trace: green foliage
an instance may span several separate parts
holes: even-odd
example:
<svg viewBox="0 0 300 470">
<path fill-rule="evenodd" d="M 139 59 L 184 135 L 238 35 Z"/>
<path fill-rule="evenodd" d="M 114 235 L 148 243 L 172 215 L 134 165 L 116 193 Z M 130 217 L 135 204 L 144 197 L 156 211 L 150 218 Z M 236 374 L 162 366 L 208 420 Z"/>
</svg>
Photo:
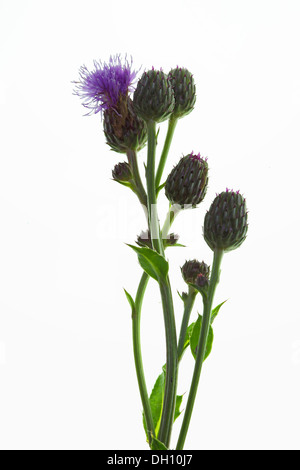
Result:
<svg viewBox="0 0 300 470">
<path fill-rule="evenodd" d="M 218 314 L 219 311 L 222 305 L 226 302 L 228 301 L 226 300 L 225 300 L 213 309 L 211 315 L 211 325 Z"/>
<path fill-rule="evenodd" d="M 134 250 L 138 255 L 138 259 L 140 264 L 142 268 L 146 273 L 157 281 L 160 279 L 166 279 L 168 273 L 169 265 L 165 258 L 159 254 L 155 251 L 147 247 L 137 247 L 133 245 L 128 244 L 128 246 Z"/>
<path fill-rule="evenodd" d="M 202 324 L 202 316 L 200 315 L 199 314 L 198 318 L 193 327 L 191 336 L 190 337 L 190 343 L 191 351 L 195 359 L 196 359 L 198 344 L 199 344 L 201 328 Z M 204 359 L 205 360 L 209 355 L 212 349 L 212 347 L 214 336 L 212 327 L 210 325 L 207 339 L 206 348 Z"/>
<path fill-rule="evenodd" d="M 159 441 L 156 437 L 152 436 L 151 450 L 168 450 L 168 449 L 163 443 Z"/>
<path fill-rule="evenodd" d="M 166 370 L 164 365 L 163 371 L 158 377 L 152 390 L 149 400 L 154 425 L 155 435 L 158 435 L 159 430 L 160 426 L 163 406 L 165 384 Z M 181 415 L 180 407 L 182 403 L 183 395 L 179 395 L 176 397 L 176 401 L 174 417 L 174 421 Z M 145 418 L 143 413 L 143 424 L 147 436 L 147 431 Z"/>
</svg>

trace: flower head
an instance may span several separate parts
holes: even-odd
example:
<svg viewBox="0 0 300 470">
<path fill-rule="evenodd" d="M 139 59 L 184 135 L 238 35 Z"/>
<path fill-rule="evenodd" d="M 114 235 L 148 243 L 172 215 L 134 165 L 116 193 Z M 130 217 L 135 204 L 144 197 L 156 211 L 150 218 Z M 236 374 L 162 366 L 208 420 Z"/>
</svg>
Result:
<svg viewBox="0 0 300 470">
<path fill-rule="evenodd" d="M 245 198 L 241 195 L 239 191 L 227 190 L 217 195 L 214 200 L 205 216 L 204 223 L 204 237 L 206 242 L 213 251 L 217 249 L 227 252 L 236 249 L 243 243 L 246 238 L 248 226 L 246 203 Z"/>
<path fill-rule="evenodd" d="M 132 59 L 130 64 L 126 56 L 123 63 L 119 54 L 115 56 L 111 56 L 108 63 L 98 61 L 94 61 L 94 71 L 89 71 L 86 66 L 82 66 L 79 71 L 80 81 L 74 82 L 76 85 L 74 92 L 77 95 L 83 100 L 83 106 L 90 110 L 89 114 L 101 112 L 110 109 L 116 109 L 119 99 L 128 95 L 128 93 L 133 91 L 132 85 L 137 75 L 137 71 L 131 70 L 132 66 Z"/>
<path fill-rule="evenodd" d="M 177 165 L 173 169 L 166 180 L 165 191 L 166 196 L 172 204 L 177 204 L 181 206 L 181 208 L 188 208 L 184 206 L 196 207 L 204 198 L 206 194 L 208 182 L 208 163 L 198 154 L 194 154 L 192 151 L 191 154 L 182 157 Z"/>
</svg>

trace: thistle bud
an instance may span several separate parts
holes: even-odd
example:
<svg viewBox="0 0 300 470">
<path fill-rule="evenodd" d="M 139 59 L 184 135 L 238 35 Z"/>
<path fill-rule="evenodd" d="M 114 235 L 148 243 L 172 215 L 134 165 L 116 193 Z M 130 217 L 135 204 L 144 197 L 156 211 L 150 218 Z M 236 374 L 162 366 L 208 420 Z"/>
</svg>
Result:
<svg viewBox="0 0 300 470">
<path fill-rule="evenodd" d="M 179 204 L 183 209 L 185 205 L 190 205 L 195 208 L 204 198 L 207 190 L 208 180 L 208 166 L 206 160 L 202 159 L 199 154 L 195 156 L 192 152 L 191 154 L 181 158 L 178 164 L 173 169 L 167 179 L 165 187 L 165 192 L 166 196 L 172 204 Z"/>
<path fill-rule="evenodd" d="M 141 233 L 137 238 L 137 239 L 136 243 L 141 247 L 145 247 L 152 248 L 152 243 L 151 236 L 149 230 L 145 230 L 147 231 L 142 231 Z"/>
<path fill-rule="evenodd" d="M 205 287 L 207 284 L 208 286 L 210 269 L 204 261 L 200 262 L 194 259 L 195 260 L 190 260 L 185 262 L 181 269 L 182 274 L 184 281 L 188 284 L 195 284 L 201 287 Z"/>
<path fill-rule="evenodd" d="M 204 222 L 204 239 L 212 250 L 219 249 L 227 252 L 238 248 L 246 238 L 247 231 L 248 229 L 246 203 L 245 198 L 238 192 L 231 191 L 227 190 L 216 196 L 209 210 L 206 214 Z"/>
<path fill-rule="evenodd" d="M 132 172 L 130 167 L 128 163 L 126 162 L 121 162 L 117 164 L 116 164 L 113 170 L 112 171 L 112 177 L 115 181 L 124 183 L 128 182 L 129 184 L 132 180 Z"/>
<path fill-rule="evenodd" d="M 144 147 L 147 141 L 147 127 L 145 121 L 138 116 L 136 114 L 133 107 L 132 100 L 127 96 L 123 97 L 121 94 L 116 108 L 110 108 L 104 111 L 104 119 L 103 123 L 104 127 L 104 133 L 106 137 L 108 145 L 115 151 L 119 153 L 126 153 L 129 149 L 139 151 Z"/>
<path fill-rule="evenodd" d="M 150 234 L 149 230 L 145 231 L 142 231 L 140 235 L 138 237 L 136 243 L 141 247 L 148 246 L 146 247 L 152 248 L 152 243 Z M 175 244 L 179 241 L 179 236 L 173 233 L 172 233 L 168 235 L 168 236 L 164 241 L 164 245 L 165 247 L 177 245 Z"/>
<path fill-rule="evenodd" d="M 133 99 L 134 106 L 136 111 L 141 117 L 147 121 L 152 120 L 152 121 L 161 122 L 169 118 L 174 108 L 175 102 L 174 94 L 171 83 L 167 76 L 163 71 L 158 71 L 153 69 L 146 72 L 145 71 L 137 84 Z"/>
<path fill-rule="evenodd" d="M 175 101 L 175 106 L 172 115 L 177 118 L 181 118 L 186 115 L 190 113 L 194 108 L 196 100 L 196 89 L 194 81 L 193 76 L 186 68 L 180 68 L 178 67 L 173 69 L 169 72 L 168 76 L 171 82 L 174 93 Z"/>
</svg>

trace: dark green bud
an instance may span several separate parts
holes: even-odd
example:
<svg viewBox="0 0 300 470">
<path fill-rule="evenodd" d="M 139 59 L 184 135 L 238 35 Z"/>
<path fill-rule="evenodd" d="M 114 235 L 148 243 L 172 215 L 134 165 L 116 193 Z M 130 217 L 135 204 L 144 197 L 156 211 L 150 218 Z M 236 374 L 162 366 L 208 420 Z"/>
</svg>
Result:
<svg viewBox="0 0 300 470">
<path fill-rule="evenodd" d="M 106 137 L 108 145 L 115 151 L 119 153 L 125 153 L 129 150 L 134 150 L 139 151 L 144 147 L 147 141 L 147 127 L 145 121 L 136 114 L 133 107 L 132 100 L 127 96 L 120 95 L 120 99 L 117 106 L 117 109 L 111 108 L 104 111 L 104 133 Z"/>
<path fill-rule="evenodd" d="M 194 259 L 195 260 L 190 260 L 185 262 L 181 269 L 182 274 L 184 281 L 188 284 L 195 284 L 200 286 L 198 287 L 205 287 L 207 284 L 208 286 L 210 269 L 204 261 L 200 262 Z"/>
<path fill-rule="evenodd" d="M 206 213 L 204 223 L 204 237 L 206 242 L 213 251 L 217 249 L 223 250 L 226 252 L 236 249 L 243 243 L 246 238 L 248 228 L 246 202 L 244 197 L 238 192 L 231 191 L 227 190 L 216 196 L 208 212 Z"/>
<path fill-rule="evenodd" d="M 178 164 L 173 169 L 167 179 L 165 187 L 165 192 L 166 196 L 172 204 L 179 204 L 183 209 L 185 205 L 190 205 L 195 208 L 204 198 L 207 190 L 208 180 L 208 165 L 206 161 L 200 157 L 200 154 L 197 155 L 191 154 L 181 158 Z"/>
<path fill-rule="evenodd" d="M 151 120 L 157 122 L 161 122 L 169 118 L 174 108 L 175 100 L 171 83 L 167 76 L 163 71 L 158 71 L 153 69 L 146 72 L 145 71 L 137 84 L 133 99 L 134 106 L 136 111 L 143 119 L 147 121 Z"/>
<path fill-rule="evenodd" d="M 145 247 L 145 246 L 152 249 L 152 243 L 150 234 L 149 230 L 145 230 L 147 231 L 142 231 L 140 235 L 138 237 L 136 243 L 141 247 Z"/>
<path fill-rule="evenodd" d="M 142 231 L 140 235 L 138 237 L 136 243 L 141 247 L 146 246 L 150 248 L 152 248 L 152 244 L 151 237 L 149 231 L 149 230 L 145 231 Z M 179 236 L 173 233 L 172 233 L 168 235 L 168 236 L 164 241 L 164 247 L 173 246 L 178 243 L 179 237 Z"/>
<path fill-rule="evenodd" d="M 196 89 L 194 81 L 193 76 L 186 68 L 180 68 L 178 67 L 173 69 L 169 72 L 168 76 L 171 82 L 174 93 L 175 101 L 175 106 L 172 115 L 177 118 L 181 118 L 184 116 L 189 114 L 194 108 L 196 100 Z"/>
<path fill-rule="evenodd" d="M 113 170 L 112 171 L 112 177 L 115 181 L 119 182 L 130 183 L 132 180 L 132 172 L 130 166 L 127 162 L 121 162 L 117 164 L 116 164 Z"/>
</svg>

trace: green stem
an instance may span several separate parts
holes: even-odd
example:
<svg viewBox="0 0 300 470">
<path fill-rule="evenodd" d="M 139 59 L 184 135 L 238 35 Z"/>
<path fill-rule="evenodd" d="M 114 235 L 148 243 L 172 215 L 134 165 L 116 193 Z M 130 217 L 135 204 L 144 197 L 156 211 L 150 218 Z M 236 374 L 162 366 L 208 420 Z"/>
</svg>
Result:
<svg viewBox="0 0 300 470">
<path fill-rule="evenodd" d="M 168 212 L 166 217 L 165 222 L 162 228 L 161 233 L 163 243 L 166 244 L 165 240 L 167 239 L 171 226 L 179 212 L 180 212 L 181 208 L 179 205 L 172 205 L 170 204 Z"/>
<path fill-rule="evenodd" d="M 131 168 L 136 190 L 135 191 L 140 201 L 144 208 L 144 210 L 147 206 L 147 197 L 143 184 L 141 180 L 140 174 L 137 161 L 137 156 L 136 151 L 128 149 L 127 152 L 127 156 L 129 164 Z"/>
<path fill-rule="evenodd" d="M 149 401 L 144 372 L 142 358 L 140 338 L 140 330 L 141 308 L 146 288 L 150 277 L 144 272 L 141 278 L 136 295 L 135 302 L 135 309 L 132 315 L 132 328 L 133 344 L 134 356 L 136 372 L 140 394 L 143 407 L 146 424 L 149 445 L 151 445 L 152 436 L 155 436 L 155 431 L 151 409 Z"/>
<path fill-rule="evenodd" d="M 199 342 L 193 376 L 185 412 L 176 449 L 178 450 L 182 450 L 184 445 L 190 422 L 200 377 L 205 354 L 206 346 L 210 323 L 212 306 L 214 296 L 216 287 L 219 281 L 220 269 L 221 262 L 223 255 L 223 250 L 215 250 L 211 276 L 207 299 L 204 302 L 204 310 Z"/>
<path fill-rule="evenodd" d="M 160 184 L 163 172 L 169 151 L 173 137 L 176 126 L 178 119 L 173 117 L 172 116 L 169 120 L 168 125 L 168 129 L 165 141 L 160 160 L 156 174 L 155 186 L 158 188 Z"/>
<path fill-rule="evenodd" d="M 161 296 L 163 309 L 166 341 L 166 377 L 164 397 L 160 428 L 158 435 L 158 439 L 168 447 L 169 445 L 173 422 L 176 399 L 177 375 L 177 348 L 176 329 L 172 294 L 168 276 L 166 279 L 160 278 L 158 280 Z M 164 248 L 161 236 L 157 208 L 155 177 L 156 134 L 156 123 L 151 120 L 147 122 L 148 130 L 148 143 L 147 166 L 146 176 L 147 182 L 148 208 L 149 225 L 153 248 L 161 255 L 164 256 Z"/>
<path fill-rule="evenodd" d="M 146 173 L 147 185 L 147 192 L 148 212 L 149 224 L 153 248 L 159 253 L 163 253 L 163 249 L 161 239 L 158 216 L 157 207 L 156 189 L 155 182 L 155 166 L 156 144 L 156 123 L 150 120 L 147 124 L 148 124 L 148 144 L 147 167 Z"/>
<path fill-rule="evenodd" d="M 197 291 L 191 286 L 189 286 L 188 295 L 184 302 L 184 312 L 182 321 L 181 326 L 179 338 L 177 352 L 178 357 L 178 361 L 180 361 L 184 350 L 185 339 L 191 312 L 193 308 L 197 294 Z"/>
</svg>

